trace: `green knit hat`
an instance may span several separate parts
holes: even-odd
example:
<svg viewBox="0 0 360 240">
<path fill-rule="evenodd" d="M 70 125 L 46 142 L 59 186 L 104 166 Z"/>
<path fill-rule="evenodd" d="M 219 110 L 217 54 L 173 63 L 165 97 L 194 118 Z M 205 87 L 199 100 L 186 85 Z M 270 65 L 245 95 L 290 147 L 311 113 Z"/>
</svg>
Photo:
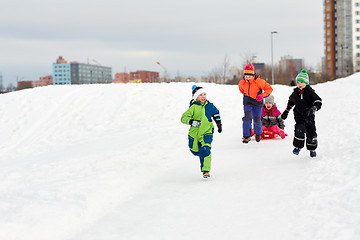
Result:
<svg viewBox="0 0 360 240">
<path fill-rule="evenodd" d="M 307 86 L 309 83 L 309 78 L 306 70 L 304 69 L 297 75 L 296 80 L 296 82 L 302 82 L 306 84 Z"/>
</svg>

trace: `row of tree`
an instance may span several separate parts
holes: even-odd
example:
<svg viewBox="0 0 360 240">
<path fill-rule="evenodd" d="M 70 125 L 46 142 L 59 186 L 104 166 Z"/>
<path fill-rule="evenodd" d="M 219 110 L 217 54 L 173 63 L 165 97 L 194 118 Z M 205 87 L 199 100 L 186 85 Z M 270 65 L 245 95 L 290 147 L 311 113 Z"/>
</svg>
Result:
<svg viewBox="0 0 360 240">
<path fill-rule="evenodd" d="M 296 74 L 291 73 L 293 72 L 282 70 L 278 65 L 274 66 L 274 84 L 289 85 L 294 85 L 295 83 Z M 323 72 L 315 71 L 313 68 L 309 67 L 305 68 L 307 71 L 309 76 L 310 84 L 315 84 L 329 81 L 331 78 L 330 74 Z M 264 67 L 266 68 L 260 73 L 261 78 L 266 80 L 267 82 L 271 83 L 272 81 L 272 68 L 270 64 Z M 240 79 L 236 76 L 232 76 L 234 77 L 228 79 L 225 83 L 226 84 L 238 84 L 238 83 Z M 213 77 L 208 79 L 211 80 L 209 81 L 216 82 L 216 78 Z M 241 75 L 240 78 L 242 77 Z"/>
<path fill-rule="evenodd" d="M 272 72 L 274 72 L 274 83 L 277 84 L 288 85 L 292 85 L 296 77 L 296 73 L 289 71 L 291 69 L 282 69 L 278 64 L 274 64 L 273 68 L 271 64 L 266 64 L 264 68 L 259 72 L 255 67 L 255 72 L 259 73 L 262 79 L 264 79 L 271 83 L 272 81 Z M 237 84 L 242 76 L 237 75 L 229 76 L 230 61 L 229 57 L 225 56 L 221 64 L 211 70 L 205 78 L 204 81 L 209 82 L 227 84 Z M 315 84 L 325 82 L 331 80 L 331 75 L 327 72 L 315 70 L 314 66 L 303 66 L 307 71 L 309 75 L 310 83 Z M 242 56 L 243 61 L 240 67 L 242 71 L 246 64 L 253 61 L 253 54 L 247 54 L 247 56 Z M 319 66 L 318 69 L 322 69 Z"/>
<path fill-rule="evenodd" d="M 242 56 L 242 64 L 239 66 L 240 74 L 236 74 L 231 76 L 230 69 L 231 64 L 229 56 L 225 56 L 220 64 L 212 69 L 207 75 L 200 77 L 182 77 L 178 76 L 172 79 L 167 77 L 162 81 L 169 82 L 206 82 L 222 84 L 238 84 L 242 77 L 242 70 L 248 62 L 252 62 L 254 58 L 254 54 L 247 54 Z M 255 72 L 259 73 L 262 79 L 266 80 L 270 83 L 272 83 L 272 71 L 274 74 L 274 84 L 290 85 L 294 84 L 294 81 L 297 75 L 291 71 L 282 69 L 278 64 L 275 64 L 273 68 L 271 64 L 266 64 L 264 68 L 259 71 L 255 68 Z M 310 84 L 315 84 L 330 81 L 332 76 L 328 73 L 323 71 L 316 71 L 314 67 L 310 66 L 304 66 L 308 73 L 309 74 Z M 16 87 L 10 82 L 6 88 L 0 83 L 0 93 L 15 91 Z"/>
<path fill-rule="evenodd" d="M 4 88 L 3 84 L 0 84 L 0 94 L 3 93 L 11 92 L 16 90 L 16 86 L 13 85 L 15 84 L 9 83 L 6 88 L 5 86 Z"/>
</svg>

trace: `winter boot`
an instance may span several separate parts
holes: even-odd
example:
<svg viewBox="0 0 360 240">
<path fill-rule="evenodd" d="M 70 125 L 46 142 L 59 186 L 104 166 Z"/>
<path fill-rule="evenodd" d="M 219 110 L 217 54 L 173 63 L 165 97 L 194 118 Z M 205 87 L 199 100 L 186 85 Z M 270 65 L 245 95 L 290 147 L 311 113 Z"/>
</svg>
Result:
<svg viewBox="0 0 360 240">
<path fill-rule="evenodd" d="M 246 144 L 250 142 L 251 138 L 250 136 L 248 137 L 243 137 L 243 141 L 242 142 Z"/>
<path fill-rule="evenodd" d="M 298 155 L 299 155 L 299 153 L 301 149 L 299 148 L 294 148 L 293 150 L 293 154 Z"/>
<path fill-rule="evenodd" d="M 316 151 L 314 150 L 310 150 L 310 157 L 314 158 L 315 157 L 317 156 Z"/>
<path fill-rule="evenodd" d="M 279 131 L 279 135 L 283 140 L 285 138 L 285 134 L 284 130 L 280 129 Z"/>
<path fill-rule="evenodd" d="M 204 171 L 203 174 L 203 178 L 209 178 L 210 176 L 210 175 L 209 171 Z"/>
<path fill-rule="evenodd" d="M 260 142 L 261 138 L 261 135 L 255 135 L 256 142 Z"/>
</svg>

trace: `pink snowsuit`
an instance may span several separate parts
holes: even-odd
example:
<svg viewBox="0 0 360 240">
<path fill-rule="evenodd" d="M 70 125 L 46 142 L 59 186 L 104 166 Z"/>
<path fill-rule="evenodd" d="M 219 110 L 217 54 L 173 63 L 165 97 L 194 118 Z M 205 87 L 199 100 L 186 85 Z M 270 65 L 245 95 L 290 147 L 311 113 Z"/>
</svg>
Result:
<svg viewBox="0 0 360 240">
<path fill-rule="evenodd" d="M 283 139 L 285 138 L 285 134 L 284 129 L 285 126 L 283 121 L 280 116 L 281 112 L 278 110 L 276 105 L 272 105 L 274 106 L 269 110 L 267 110 L 265 106 L 264 106 L 262 110 L 262 114 L 261 118 L 263 127 L 263 131 L 268 131 L 273 132 L 277 134 Z"/>
</svg>

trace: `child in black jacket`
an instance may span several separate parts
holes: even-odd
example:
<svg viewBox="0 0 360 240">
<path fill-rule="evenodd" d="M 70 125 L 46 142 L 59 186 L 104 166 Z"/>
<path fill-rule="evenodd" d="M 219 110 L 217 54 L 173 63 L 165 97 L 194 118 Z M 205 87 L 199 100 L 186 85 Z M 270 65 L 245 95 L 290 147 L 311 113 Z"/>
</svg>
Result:
<svg viewBox="0 0 360 240">
<path fill-rule="evenodd" d="M 298 155 L 300 151 L 304 146 L 305 142 L 305 133 L 306 135 L 306 146 L 308 150 L 310 150 L 310 157 L 316 157 L 316 149 L 318 144 L 317 137 L 315 122 L 315 112 L 321 108 L 322 104 L 322 100 L 309 85 L 309 78 L 305 68 L 297 75 L 296 80 L 297 86 L 294 90 L 292 94 L 290 95 L 286 109 L 281 116 L 282 119 L 286 119 L 291 108 L 295 105 L 294 111 L 295 125 L 295 133 L 293 143 L 294 147 L 293 154 Z"/>
</svg>

